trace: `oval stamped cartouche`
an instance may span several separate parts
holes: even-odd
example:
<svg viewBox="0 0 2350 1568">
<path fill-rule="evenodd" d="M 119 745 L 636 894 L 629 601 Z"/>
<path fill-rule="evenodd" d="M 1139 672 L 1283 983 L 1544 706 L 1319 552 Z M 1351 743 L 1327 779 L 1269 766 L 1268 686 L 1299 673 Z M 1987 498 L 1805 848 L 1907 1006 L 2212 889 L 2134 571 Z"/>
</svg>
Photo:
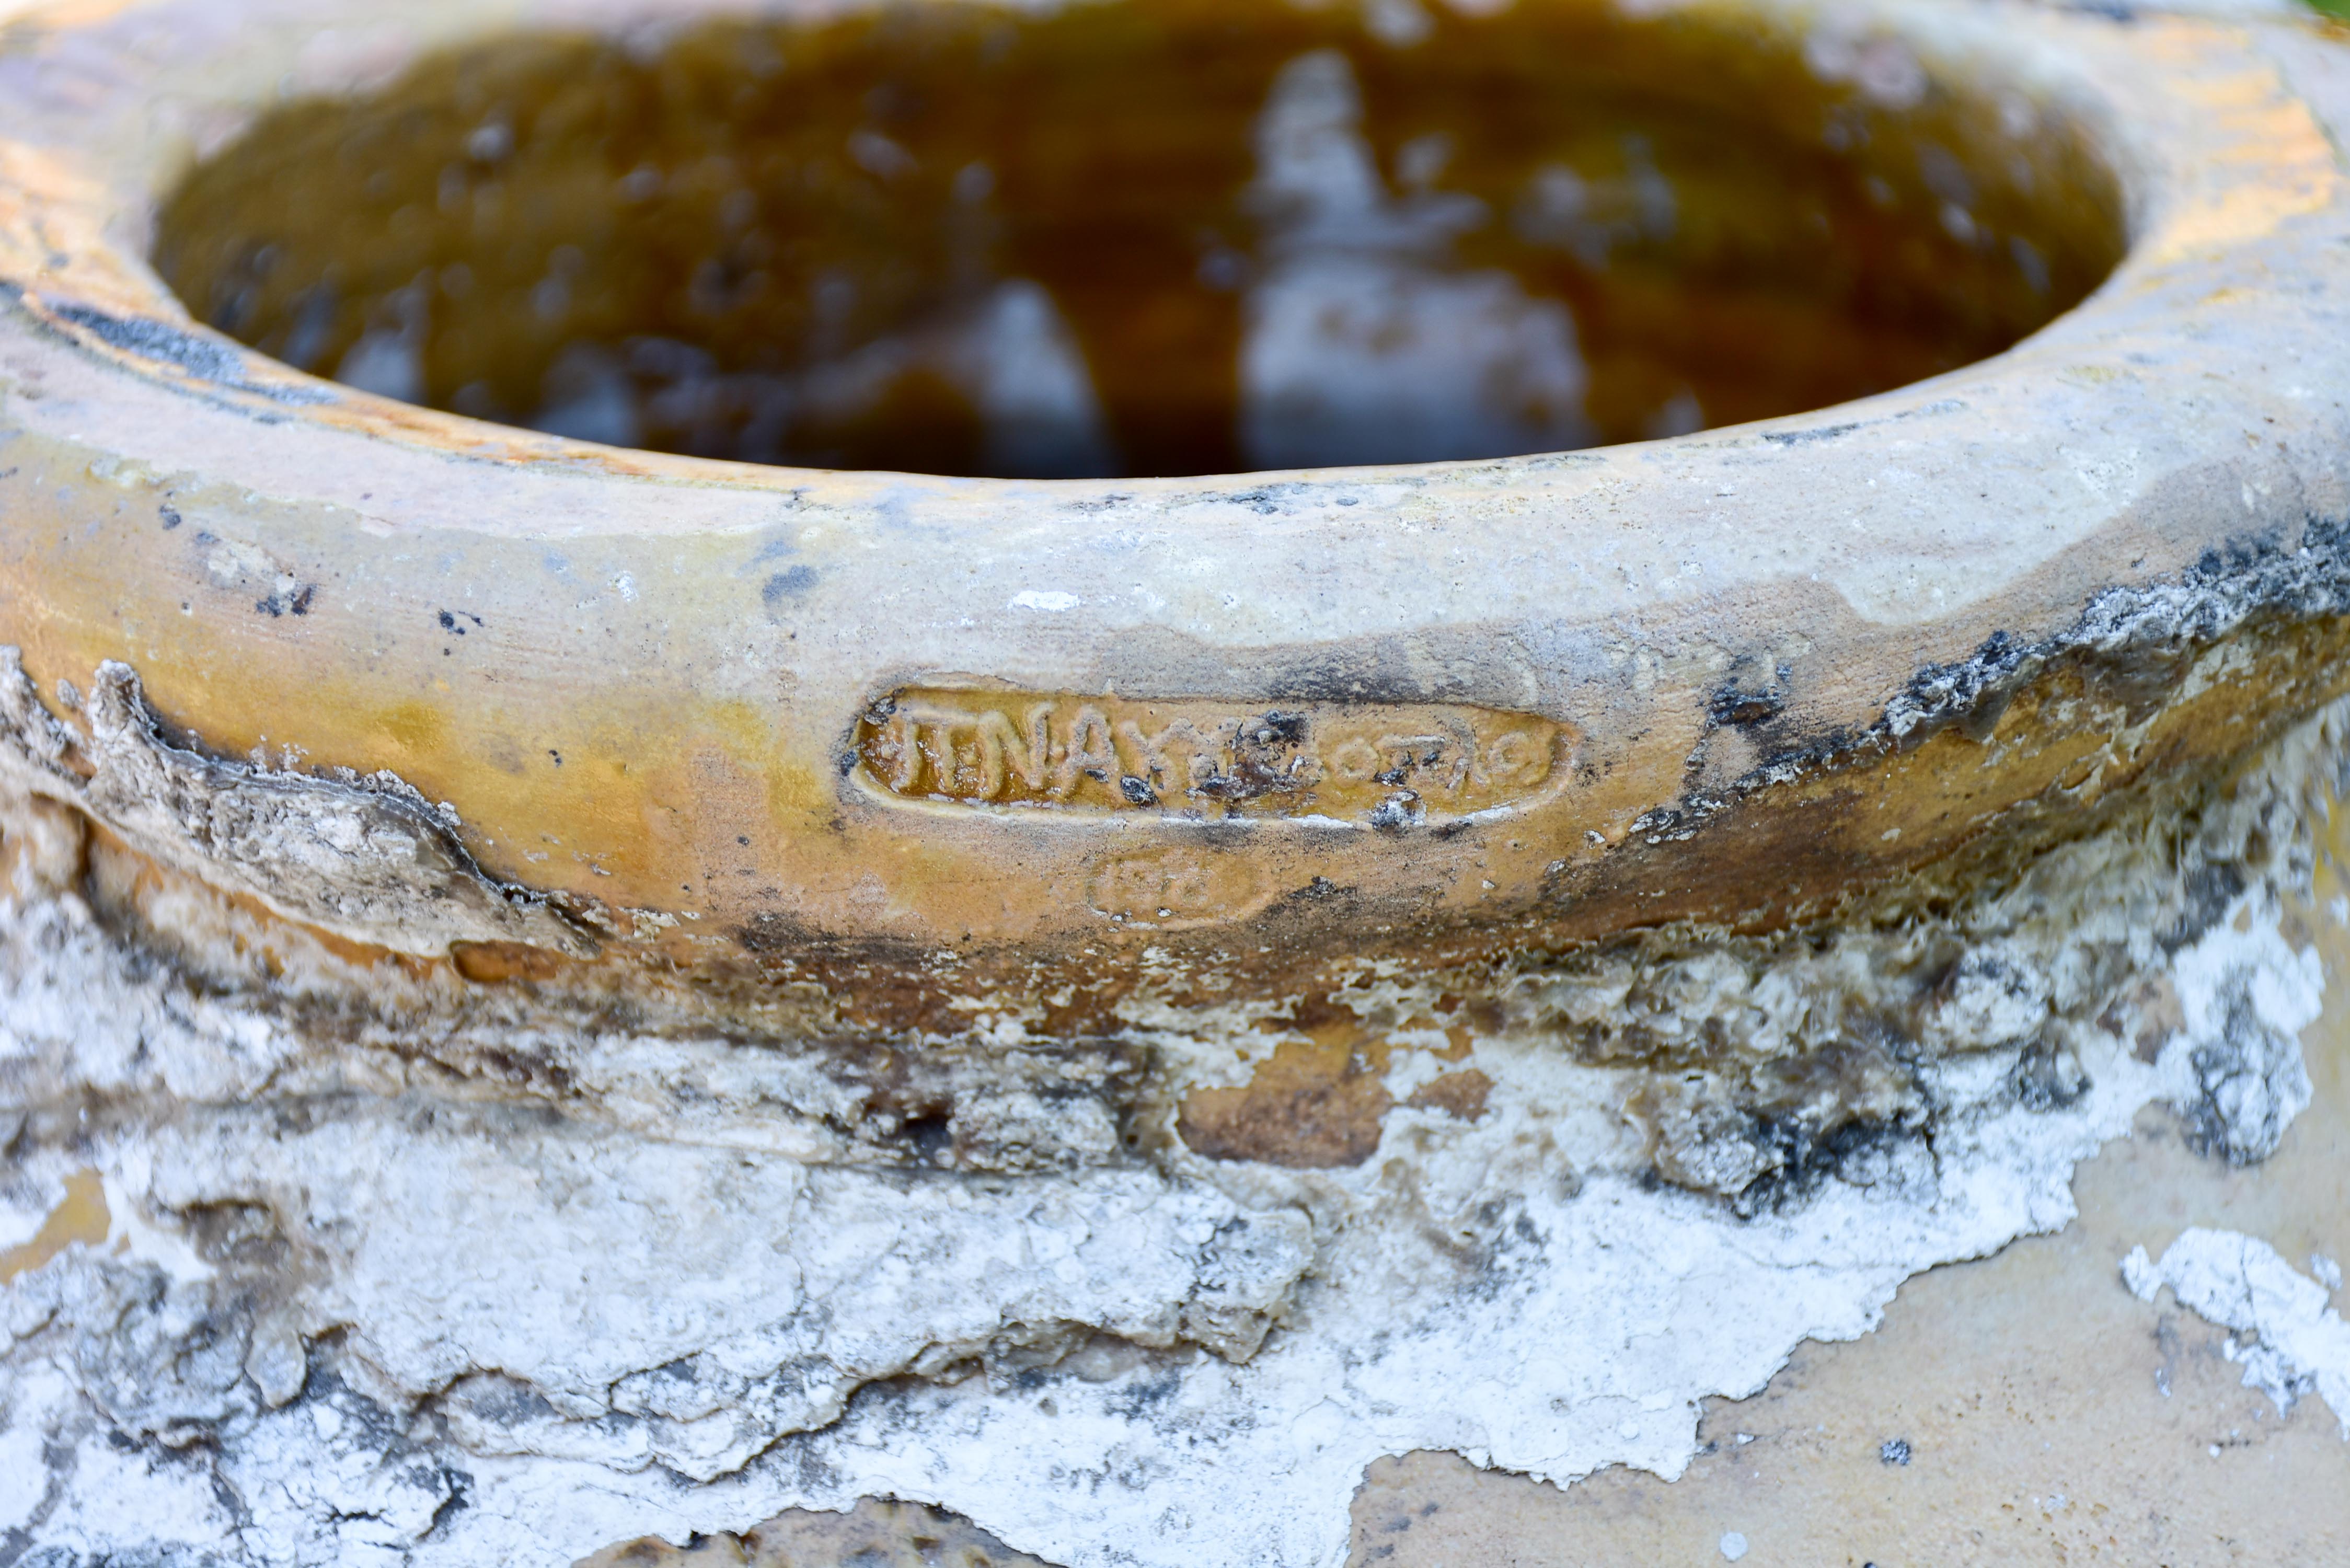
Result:
<svg viewBox="0 0 2350 1568">
<path fill-rule="evenodd" d="M 1173 812 L 1219 819 L 1313 819 L 1394 830 L 1520 805 L 1544 793 L 1566 771 L 1575 736 L 1571 727 L 1545 719 L 1461 704 L 1303 703 L 1248 707 L 1206 701 L 1041 694 L 1016 691 L 916 688 L 900 691 L 870 708 L 857 725 L 855 772 L 866 787 L 886 798 L 938 805 L 1066 810 L 1101 815 Z"/>
</svg>

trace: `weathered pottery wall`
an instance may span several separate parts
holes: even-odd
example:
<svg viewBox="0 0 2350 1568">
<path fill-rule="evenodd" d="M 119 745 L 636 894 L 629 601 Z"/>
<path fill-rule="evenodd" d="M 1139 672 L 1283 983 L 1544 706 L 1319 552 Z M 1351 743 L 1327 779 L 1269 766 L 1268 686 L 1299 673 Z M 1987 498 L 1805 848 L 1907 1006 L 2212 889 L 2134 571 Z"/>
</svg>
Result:
<svg viewBox="0 0 2350 1568">
<path fill-rule="evenodd" d="M 1367 1462 L 1424 1449 L 1565 1482 L 1612 1464 L 1680 1474 L 1706 1398 L 1757 1390 L 1800 1341 L 1862 1335 L 1904 1278 L 2066 1223 L 2074 1165 L 2157 1112 L 2208 1160 L 2257 1165 L 2312 1102 L 2300 1042 L 2325 981 L 2297 916 L 2350 723 L 2348 50 L 2314 25 L 1932 1 L 1303 5 L 1139 0 L 1054 5 L 130 0 L 33 12 L 0 28 L 0 1561 L 176 1551 L 228 1562 L 539 1560 L 883 1496 L 939 1504 L 1055 1563 L 1335 1562 Z M 2345 1376 L 2314 1338 L 2289 1377 Z"/>
</svg>

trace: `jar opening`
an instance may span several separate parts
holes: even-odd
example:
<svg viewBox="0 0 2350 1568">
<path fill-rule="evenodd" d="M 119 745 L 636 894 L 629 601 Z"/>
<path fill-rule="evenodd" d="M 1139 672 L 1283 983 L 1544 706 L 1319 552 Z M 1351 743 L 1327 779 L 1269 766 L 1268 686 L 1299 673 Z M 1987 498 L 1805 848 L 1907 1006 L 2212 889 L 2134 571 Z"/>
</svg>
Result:
<svg viewBox="0 0 2350 1568">
<path fill-rule="evenodd" d="M 2110 171 L 2063 112 L 2001 84 L 1943 80 L 1891 36 L 1788 36 L 1689 13 L 1640 19 L 1565 0 L 1475 15 L 1406 0 L 1312 10 L 1226 0 L 1115 0 L 1038 14 L 955 4 L 907 6 L 809 23 L 723 19 L 643 40 L 521 34 L 427 60 L 371 97 L 290 103 L 193 171 L 160 214 L 158 268 L 201 318 L 285 362 L 407 401 L 611 444 L 788 465 L 1038 477 L 1154 475 L 1492 457 L 1654 438 L 1835 404 L 1993 355 L 2082 300 L 2122 254 L 2121 197 Z"/>
</svg>

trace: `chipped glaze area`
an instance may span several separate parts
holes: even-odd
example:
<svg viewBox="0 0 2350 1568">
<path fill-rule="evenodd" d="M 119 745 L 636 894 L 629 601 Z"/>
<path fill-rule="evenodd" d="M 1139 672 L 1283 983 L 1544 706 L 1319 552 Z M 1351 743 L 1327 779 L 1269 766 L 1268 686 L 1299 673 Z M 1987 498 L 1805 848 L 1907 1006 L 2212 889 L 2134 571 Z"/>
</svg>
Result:
<svg viewBox="0 0 2350 1568">
<path fill-rule="evenodd" d="M 2328 1407 L 2345 1442 L 2350 1442 L 2350 1329 L 2328 1299 L 2342 1285 L 2339 1265 L 2321 1254 L 2309 1260 L 2314 1279 L 2297 1272 L 2269 1242 L 2234 1231 L 2189 1226 L 2155 1261 L 2141 1244 L 2121 1261 L 2121 1275 L 2134 1294 L 2151 1303 L 2167 1286 L 2177 1303 L 2232 1332 L 2222 1353 L 2244 1366 L 2242 1384 L 2268 1395 L 2280 1415 L 2290 1414 L 2300 1399 L 2314 1394 Z"/>
</svg>

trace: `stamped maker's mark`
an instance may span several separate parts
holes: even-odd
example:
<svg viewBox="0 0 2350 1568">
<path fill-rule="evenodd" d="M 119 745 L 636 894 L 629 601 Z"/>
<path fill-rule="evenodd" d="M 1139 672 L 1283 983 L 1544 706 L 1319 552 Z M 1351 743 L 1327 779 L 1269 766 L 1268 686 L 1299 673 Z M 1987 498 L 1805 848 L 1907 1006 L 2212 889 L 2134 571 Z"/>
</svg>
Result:
<svg viewBox="0 0 2350 1568">
<path fill-rule="evenodd" d="M 1114 857 L 1096 866 L 1088 881 L 1087 907 L 1117 924 L 1171 929 L 1223 922 L 1251 915 L 1269 901 L 1273 889 L 1263 868 L 1253 857 L 1180 847 Z"/>
<path fill-rule="evenodd" d="M 1554 721 L 1460 704 L 1314 703 L 1249 709 L 1195 700 L 1153 701 L 983 690 L 910 689 L 874 705 L 858 723 L 856 769 L 868 787 L 896 799 L 977 806 L 1074 809 L 1097 813 L 1179 813 L 1218 819 L 1325 817 L 1392 830 L 1507 807 L 1542 793 L 1568 762 L 1575 733 Z"/>
</svg>

